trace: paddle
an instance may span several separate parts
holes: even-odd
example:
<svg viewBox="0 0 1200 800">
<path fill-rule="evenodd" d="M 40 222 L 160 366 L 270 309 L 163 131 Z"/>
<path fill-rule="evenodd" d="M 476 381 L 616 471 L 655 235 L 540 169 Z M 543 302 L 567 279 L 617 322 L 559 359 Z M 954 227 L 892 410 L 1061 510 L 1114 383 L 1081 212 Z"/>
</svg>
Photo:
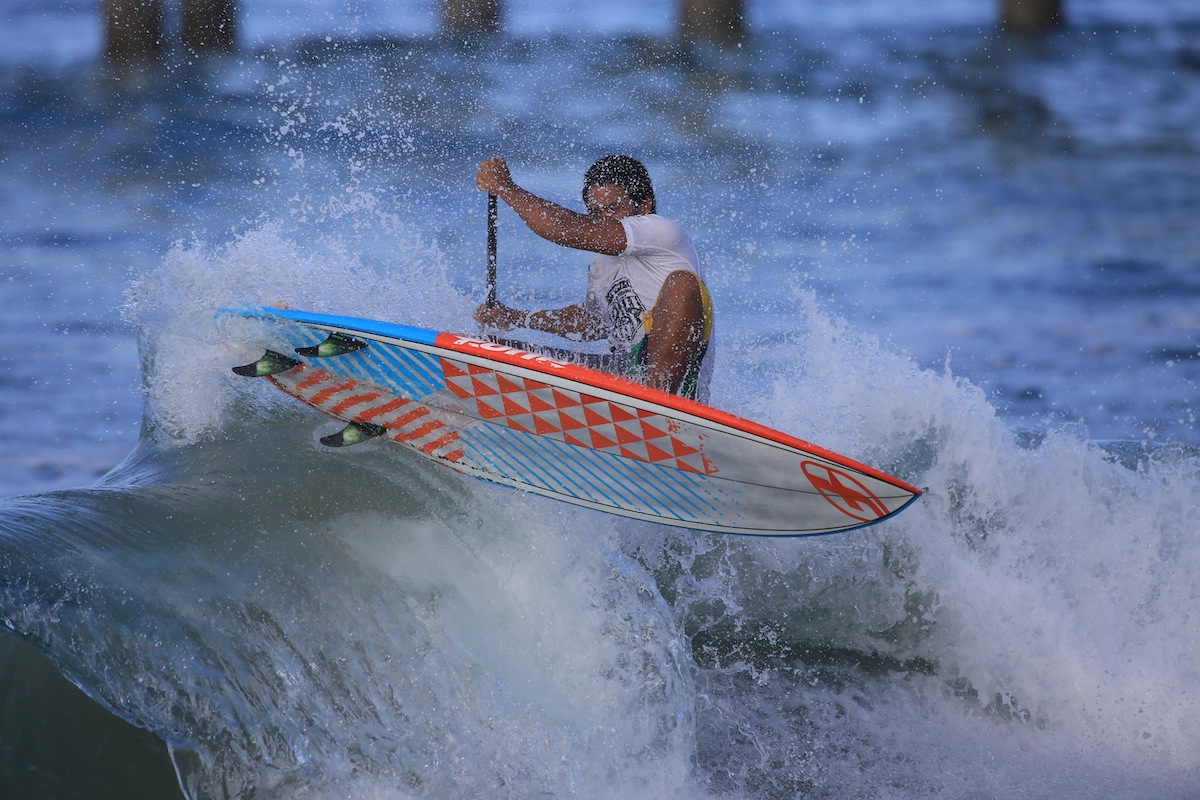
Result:
<svg viewBox="0 0 1200 800">
<path fill-rule="evenodd" d="M 487 223 L 487 294 L 485 304 L 488 308 L 494 307 L 496 300 L 497 262 L 497 220 L 498 208 L 497 195 L 489 193 L 488 198 Z"/>
</svg>

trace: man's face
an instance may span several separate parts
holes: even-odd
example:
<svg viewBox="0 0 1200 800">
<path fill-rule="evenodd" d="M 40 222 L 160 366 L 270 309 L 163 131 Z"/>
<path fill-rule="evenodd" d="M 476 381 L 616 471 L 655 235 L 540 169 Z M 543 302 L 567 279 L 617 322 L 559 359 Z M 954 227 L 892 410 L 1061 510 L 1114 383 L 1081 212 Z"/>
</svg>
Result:
<svg viewBox="0 0 1200 800">
<path fill-rule="evenodd" d="M 622 187 L 610 184 L 590 187 L 587 193 L 586 204 L 589 214 L 604 218 L 619 220 L 636 214 L 643 213 L 639 207 L 634 205 L 626 189 Z"/>
</svg>

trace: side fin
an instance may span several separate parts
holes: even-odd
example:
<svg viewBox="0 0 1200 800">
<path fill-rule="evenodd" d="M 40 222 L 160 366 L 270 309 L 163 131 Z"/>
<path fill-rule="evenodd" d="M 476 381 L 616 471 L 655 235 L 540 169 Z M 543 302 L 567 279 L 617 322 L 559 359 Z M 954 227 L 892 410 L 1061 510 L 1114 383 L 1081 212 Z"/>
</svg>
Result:
<svg viewBox="0 0 1200 800">
<path fill-rule="evenodd" d="M 233 367 L 232 371 L 240 376 L 251 377 L 261 377 L 283 372 L 298 366 L 300 362 L 289 357 L 273 351 L 267 350 L 261 359 L 249 364 Z"/>
<path fill-rule="evenodd" d="M 345 428 L 338 432 L 321 438 L 320 442 L 324 445 L 331 447 L 340 447 L 354 445 L 383 434 L 386 429 L 381 426 L 369 423 L 352 423 L 348 424 Z"/>
<path fill-rule="evenodd" d="M 295 352 L 302 356 L 312 358 L 322 358 L 342 355 L 362 349 L 368 346 L 366 343 L 345 334 L 333 332 L 322 342 L 315 346 L 297 348 Z"/>
</svg>

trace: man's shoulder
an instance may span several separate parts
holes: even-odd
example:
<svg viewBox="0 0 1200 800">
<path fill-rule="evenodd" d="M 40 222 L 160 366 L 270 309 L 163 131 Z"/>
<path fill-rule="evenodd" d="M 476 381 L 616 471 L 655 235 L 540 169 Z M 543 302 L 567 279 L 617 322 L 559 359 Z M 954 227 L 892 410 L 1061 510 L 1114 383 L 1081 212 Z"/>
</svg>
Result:
<svg viewBox="0 0 1200 800">
<path fill-rule="evenodd" d="M 655 213 L 627 217 L 621 220 L 625 227 L 627 238 L 631 244 L 643 245 L 658 244 L 668 244 L 688 237 L 686 232 L 679 223 Z"/>
<path fill-rule="evenodd" d="M 657 213 L 649 213 L 624 217 L 624 221 L 639 227 L 653 227 L 682 228 L 678 223 Z"/>
</svg>

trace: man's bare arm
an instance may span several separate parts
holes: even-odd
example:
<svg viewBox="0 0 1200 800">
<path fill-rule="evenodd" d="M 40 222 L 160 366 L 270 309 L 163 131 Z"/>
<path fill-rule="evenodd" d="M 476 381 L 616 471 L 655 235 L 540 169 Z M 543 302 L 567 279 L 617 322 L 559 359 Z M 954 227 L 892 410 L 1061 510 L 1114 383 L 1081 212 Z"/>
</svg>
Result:
<svg viewBox="0 0 1200 800">
<path fill-rule="evenodd" d="M 492 158 L 483 162 L 477 174 L 477 188 L 500 197 L 514 210 L 534 233 L 551 242 L 571 248 L 610 255 L 618 255 L 624 251 L 627 244 L 624 228 L 618 220 L 576 212 L 525 190 L 514 182 L 503 158 Z"/>
<path fill-rule="evenodd" d="M 592 341 L 605 338 L 608 334 L 591 313 L 581 303 L 557 309 L 534 311 L 523 311 L 497 303 L 492 306 L 482 305 L 475 311 L 475 319 L 482 324 L 502 330 L 507 330 L 517 327 L 540 331 L 575 340 Z"/>
</svg>

